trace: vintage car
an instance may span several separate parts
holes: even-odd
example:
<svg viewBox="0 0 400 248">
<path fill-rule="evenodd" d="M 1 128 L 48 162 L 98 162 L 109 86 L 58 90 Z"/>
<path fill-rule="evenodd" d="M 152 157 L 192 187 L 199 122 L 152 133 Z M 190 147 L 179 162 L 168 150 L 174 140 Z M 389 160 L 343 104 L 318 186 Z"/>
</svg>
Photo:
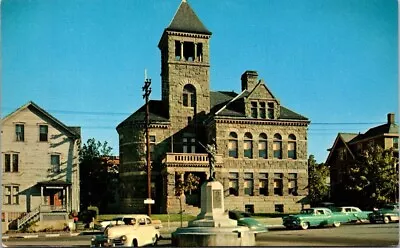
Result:
<svg viewBox="0 0 400 248">
<path fill-rule="evenodd" d="M 348 221 L 346 222 L 361 222 L 366 221 L 369 219 L 368 215 L 373 212 L 371 211 L 363 211 L 358 208 L 359 207 L 348 206 L 344 206 L 342 207 L 338 207 L 330 208 L 334 213 L 338 213 L 336 212 L 342 213 L 348 217 Z"/>
<path fill-rule="evenodd" d="M 133 218 L 138 215 L 131 214 L 129 215 L 124 215 L 116 217 L 110 220 L 105 220 L 100 222 L 99 230 L 103 232 L 108 226 L 119 225 L 128 223 L 129 224 L 132 218 Z M 161 221 L 157 220 L 151 220 L 152 224 L 154 225 L 156 229 L 158 229 L 162 227 Z"/>
<path fill-rule="evenodd" d="M 230 219 L 237 220 L 238 227 L 239 226 L 246 226 L 253 232 L 257 234 L 258 233 L 268 232 L 268 229 L 266 226 L 255 219 L 251 217 L 251 214 L 242 211 L 236 210 L 232 210 L 227 212 Z"/>
<path fill-rule="evenodd" d="M 326 208 L 310 208 L 308 209 L 303 209 L 299 214 L 286 216 L 282 217 L 283 224 L 287 229 L 291 229 L 300 228 L 304 230 L 310 227 L 315 226 L 325 226 L 332 225 L 335 227 L 339 227 L 343 223 L 348 221 L 345 215 L 341 213 L 333 213 L 330 209 Z"/>
<path fill-rule="evenodd" d="M 370 223 L 374 223 L 381 222 L 386 224 L 391 222 L 398 221 L 399 221 L 399 205 L 398 203 L 394 203 L 392 204 L 387 204 L 385 205 L 381 208 L 369 214 L 369 219 Z"/>
<path fill-rule="evenodd" d="M 146 215 L 131 215 L 131 218 L 124 218 L 124 224 L 111 225 L 107 226 L 102 235 L 97 235 L 92 237 L 91 242 L 91 247 L 118 246 L 131 246 L 135 247 L 149 245 L 156 245 L 160 238 L 160 234 L 159 230 L 155 228 L 150 217 Z"/>
</svg>

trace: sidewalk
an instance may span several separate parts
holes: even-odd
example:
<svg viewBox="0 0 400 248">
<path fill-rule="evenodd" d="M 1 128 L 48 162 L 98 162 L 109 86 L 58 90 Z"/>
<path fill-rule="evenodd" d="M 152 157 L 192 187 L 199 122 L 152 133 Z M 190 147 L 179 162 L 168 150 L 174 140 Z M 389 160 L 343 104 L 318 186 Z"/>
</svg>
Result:
<svg viewBox="0 0 400 248">
<path fill-rule="evenodd" d="M 87 229 L 87 230 L 67 232 L 56 232 L 48 233 L 50 232 L 42 233 L 10 233 L 2 235 L 2 239 L 27 238 L 50 237 L 68 237 L 82 235 L 97 235 L 102 233 L 97 230 L 91 230 Z M 172 232 L 174 232 L 177 228 L 181 227 L 181 222 L 162 222 L 163 227 L 160 229 L 160 233 L 163 238 L 170 238 Z M 257 218 L 258 221 L 266 225 L 270 229 L 278 229 L 283 228 L 282 222 L 282 218 Z M 182 222 L 182 227 L 187 227 L 188 223 L 187 221 Z"/>
</svg>

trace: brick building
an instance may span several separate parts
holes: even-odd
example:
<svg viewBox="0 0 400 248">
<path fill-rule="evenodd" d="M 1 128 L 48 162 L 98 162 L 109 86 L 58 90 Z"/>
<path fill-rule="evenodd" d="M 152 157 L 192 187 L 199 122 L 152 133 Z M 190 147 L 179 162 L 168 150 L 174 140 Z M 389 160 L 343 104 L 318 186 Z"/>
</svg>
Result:
<svg viewBox="0 0 400 248">
<path fill-rule="evenodd" d="M 209 44 L 212 33 L 206 28 L 186 1 L 182 1 L 169 26 L 164 30 L 158 45 L 161 52 L 161 77 L 162 99 L 149 101 L 150 135 L 149 141 L 152 164 L 152 197 L 155 201 L 152 212 L 179 212 L 179 201 L 175 195 L 176 182 L 180 177 L 185 178 L 190 174 L 197 176 L 202 183 L 208 178 L 209 170 L 207 154 L 199 142 L 205 145 L 215 140 L 217 148 L 216 179 L 223 183 L 225 191 L 225 207 L 253 212 L 295 212 L 301 208 L 300 200 L 307 195 L 306 187 L 308 182 L 307 161 L 307 128 L 310 122 L 307 118 L 284 107 L 266 85 L 264 81 L 259 79 L 256 71 L 245 71 L 241 78 L 242 92 L 210 91 L 210 53 Z M 144 130 L 145 106 L 143 106 L 118 125 L 117 130 L 119 134 L 121 211 L 130 212 L 145 212 L 143 201 L 147 196 L 147 176 L 145 166 L 145 141 Z M 184 208 L 187 212 L 199 212 L 200 189 L 186 193 Z"/>
</svg>

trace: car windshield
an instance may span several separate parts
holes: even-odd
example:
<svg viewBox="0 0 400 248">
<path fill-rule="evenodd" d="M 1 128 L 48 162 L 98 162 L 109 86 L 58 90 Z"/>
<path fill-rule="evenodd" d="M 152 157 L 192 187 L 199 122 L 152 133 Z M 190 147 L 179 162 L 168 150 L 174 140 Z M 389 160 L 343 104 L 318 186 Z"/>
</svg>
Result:
<svg viewBox="0 0 400 248">
<path fill-rule="evenodd" d="M 314 209 L 303 209 L 303 211 L 302 209 L 300 213 L 303 214 L 313 214 L 314 213 Z"/>
<path fill-rule="evenodd" d="M 396 209 L 396 206 L 392 205 L 384 205 L 383 208 L 386 209 L 392 210 Z"/>
</svg>

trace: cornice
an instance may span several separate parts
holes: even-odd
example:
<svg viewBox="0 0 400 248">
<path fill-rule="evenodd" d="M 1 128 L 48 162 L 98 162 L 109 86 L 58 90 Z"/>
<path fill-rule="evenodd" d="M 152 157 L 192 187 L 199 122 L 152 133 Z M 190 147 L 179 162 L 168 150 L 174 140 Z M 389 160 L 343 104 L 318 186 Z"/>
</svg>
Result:
<svg viewBox="0 0 400 248">
<path fill-rule="evenodd" d="M 167 35 L 173 35 L 186 37 L 199 38 L 209 39 L 211 36 L 211 35 L 196 33 L 192 33 L 182 32 L 176 31 L 166 30 Z"/>
<path fill-rule="evenodd" d="M 275 125 L 282 126 L 308 126 L 310 123 L 310 121 L 303 121 L 297 120 L 293 121 L 285 120 L 261 120 L 253 119 L 255 120 L 249 119 L 224 119 L 214 118 L 215 123 L 232 124 L 242 124 L 263 125 L 272 125 L 277 126 Z"/>
</svg>

